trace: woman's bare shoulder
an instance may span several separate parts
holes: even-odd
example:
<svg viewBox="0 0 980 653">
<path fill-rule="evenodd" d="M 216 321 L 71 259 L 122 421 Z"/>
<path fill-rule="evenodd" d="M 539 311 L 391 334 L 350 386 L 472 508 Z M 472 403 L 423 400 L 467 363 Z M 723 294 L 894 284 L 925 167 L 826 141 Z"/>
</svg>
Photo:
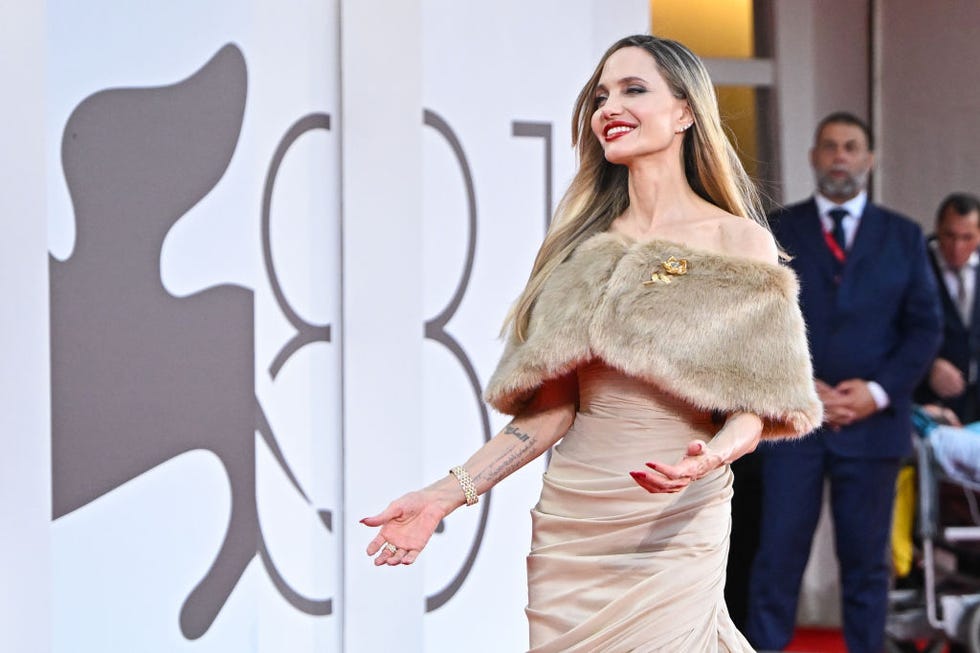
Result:
<svg viewBox="0 0 980 653">
<path fill-rule="evenodd" d="M 751 259 L 773 264 L 777 264 L 779 259 L 779 251 L 774 238 L 769 230 L 752 219 L 737 216 L 726 213 L 718 218 L 718 247 L 722 253 Z"/>
</svg>

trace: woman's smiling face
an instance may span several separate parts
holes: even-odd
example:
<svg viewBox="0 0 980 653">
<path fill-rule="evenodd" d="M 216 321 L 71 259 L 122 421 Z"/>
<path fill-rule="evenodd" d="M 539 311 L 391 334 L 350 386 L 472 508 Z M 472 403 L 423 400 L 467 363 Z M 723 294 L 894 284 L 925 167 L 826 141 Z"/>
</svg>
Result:
<svg viewBox="0 0 980 653">
<path fill-rule="evenodd" d="M 678 148 L 683 137 L 683 131 L 692 121 L 687 101 L 674 96 L 652 56 L 640 47 L 625 47 L 611 54 L 604 65 L 595 94 L 595 109 L 591 121 L 592 130 L 602 145 L 607 161 L 626 164 L 634 158 L 666 150 L 676 143 Z"/>
</svg>

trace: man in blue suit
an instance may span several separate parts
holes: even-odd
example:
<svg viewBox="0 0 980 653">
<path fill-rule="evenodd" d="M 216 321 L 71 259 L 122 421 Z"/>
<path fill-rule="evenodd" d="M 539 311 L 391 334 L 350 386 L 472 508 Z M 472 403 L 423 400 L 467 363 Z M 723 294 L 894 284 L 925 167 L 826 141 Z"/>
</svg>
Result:
<svg viewBox="0 0 980 653">
<path fill-rule="evenodd" d="M 980 419 L 980 397 L 977 380 L 980 357 L 980 302 L 976 301 L 980 283 L 980 198 L 966 193 L 955 193 L 946 197 L 938 209 L 935 236 L 928 242 L 928 254 L 939 285 L 939 294 L 942 305 L 945 329 L 939 354 L 932 364 L 927 378 L 920 386 L 915 398 L 922 403 L 940 403 L 952 409 L 963 424 Z"/>
<path fill-rule="evenodd" d="M 882 652 L 890 570 L 886 558 L 896 476 L 900 459 L 911 452 L 911 395 L 938 350 L 942 325 L 936 287 L 920 228 L 910 220 L 868 201 L 865 187 L 874 162 L 872 137 L 866 124 L 850 113 L 834 113 L 819 122 L 810 156 L 818 190 L 811 199 L 776 212 L 771 218 L 776 238 L 789 255 L 801 283 L 801 305 L 809 334 L 817 389 L 825 408 L 825 425 L 814 434 L 803 439 L 760 448 L 763 468 L 763 496 L 760 544 L 752 568 L 746 635 L 757 649 L 780 650 L 792 640 L 800 586 L 821 506 L 824 478 L 830 482 L 836 553 L 841 569 L 844 634 L 849 653 L 878 653 Z"/>
</svg>

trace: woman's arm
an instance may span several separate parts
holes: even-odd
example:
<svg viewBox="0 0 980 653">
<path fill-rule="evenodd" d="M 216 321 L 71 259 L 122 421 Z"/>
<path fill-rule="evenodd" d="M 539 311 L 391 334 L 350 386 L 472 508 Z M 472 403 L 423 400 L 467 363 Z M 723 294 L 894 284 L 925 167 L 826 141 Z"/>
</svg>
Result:
<svg viewBox="0 0 980 653">
<path fill-rule="evenodd" d="M 699 479 L 720 466 L 730 463 L 747 453 L 753 452 L 760 440 L 763 426 L 762 418 L 750 413 L 734 413 L 729 416 L 724 425 L 708 443 L 701 440 L 694 440 L 688 446 L 686 454 L 677 464 L 672 465 L 656 462 L 647 462 L 646 466 L 652 471 L 633 471 L 629 473 L 639 485 L 650 492 L 678 492 L 694 481 Z"/>
<path fill-rule="evenodd" d="M 548 382 L 540 388 L 529 406 L 464 463 L 463 467 L 473 480 L 477 494 L 483 494 L 503 479 L 547 450 L 567 432 L 574 419 L 577 394 L 576 374 L 572 373 Z M 367 547 L 368 556 L 380 553 L 375 560 L 376 565 L 412 564 L 425 545 L 441 520 L 465 502 L 465 496 L 457 477 L 448 475 L 423 489 L 409 493 L 393 502 L 378 515 L 361 520 L 365 525 L 382 528 Z M 386 542 L 397 548 L 393 553 L 384 546 Z"/>
</svg>

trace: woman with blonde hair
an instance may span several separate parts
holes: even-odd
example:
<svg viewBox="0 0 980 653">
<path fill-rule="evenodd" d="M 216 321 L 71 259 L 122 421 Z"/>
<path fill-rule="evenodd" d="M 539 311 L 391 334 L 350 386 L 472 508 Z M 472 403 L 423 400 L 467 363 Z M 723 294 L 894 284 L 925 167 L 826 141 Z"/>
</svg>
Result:
<svg viewBox="0 0 980 653">
<path fill-rule="evenodd" d="M 732 480 L 729 463 L 755 448 L 761 437 L 801 436 L 821 424 L 821 407 L 814 390 L 795 277 L 778 263 L 778 249 L 768 230 L 754 188 L 723 132 L 712 85 L 701 61 L 678 42 L 642 35 L 624 38 L 610 47 L 579 95 L 573 116 L 573 137 L 580 165 L 536 258 L 527 285 L 507 319 L 509 342 L 485 393 L 488 403 L 515 418 L 466 462 L 432 485 L 399 498 L 364 524 L 381 528 L 367 549 L 378 565 L 412 564 L 442 519 L 557 443 L 532 518 L 533 538 L 528 564 L 531 651 L 751 651 L 728 617 L 723 598 Z"/>
</svg>

